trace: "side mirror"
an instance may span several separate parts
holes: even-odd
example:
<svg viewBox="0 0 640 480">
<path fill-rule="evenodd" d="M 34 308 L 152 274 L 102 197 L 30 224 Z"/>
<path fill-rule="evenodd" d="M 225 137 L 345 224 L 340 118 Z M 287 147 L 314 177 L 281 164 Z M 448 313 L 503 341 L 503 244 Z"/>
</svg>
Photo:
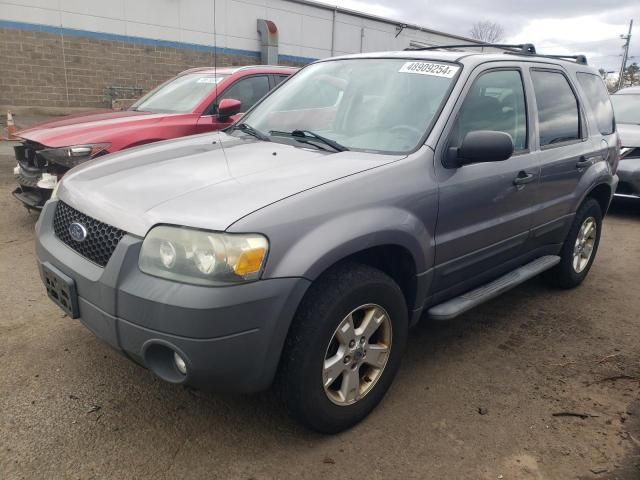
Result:
<svg viewBox="0 0 640 480">
<path fill-rule="evenodd" d="M 465 136 L 460 147 L 450 147 L 447 153 L 447 168 L 457 168 L 467 164 L 478 163 L 502 161 L 509 159 L 513 155 L 514 149 L 513 141 L 510 135 L 504 132 L 484 130 L 468 132 Z"/>
<path fill-rule="evenodd" d="M 232 116 L 240 112 L 241 106 L 240 100 L 228 98 L 230 99 L 223 99 L 218 106 L 217 119 L 221 121 L 226 121 Z"/>
</svg>

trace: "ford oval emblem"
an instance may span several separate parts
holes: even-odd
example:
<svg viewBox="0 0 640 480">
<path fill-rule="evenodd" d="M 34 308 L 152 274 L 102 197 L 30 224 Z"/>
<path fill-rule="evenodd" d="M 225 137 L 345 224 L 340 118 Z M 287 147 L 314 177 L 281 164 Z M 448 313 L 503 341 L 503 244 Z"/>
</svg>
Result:
<svg viewBox="0 0 640 480">
<path fill-rule="evenodd" d="M 79 223 L 76 222 L 69 224 L 68 231 L 72 239 L 77 242 L 82 242 L 86 239 L 87 235 L 87 231 L 85 226 Z"/>
</svg>

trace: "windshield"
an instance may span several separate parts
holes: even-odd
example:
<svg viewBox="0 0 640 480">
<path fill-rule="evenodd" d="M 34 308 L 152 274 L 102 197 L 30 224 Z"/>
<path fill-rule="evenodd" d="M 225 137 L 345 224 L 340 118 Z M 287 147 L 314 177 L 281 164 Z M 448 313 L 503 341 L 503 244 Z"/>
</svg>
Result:
<svg viewBox="0 0 640 480">
<path fill-rule="evenodd" d="M 291 137 L 283 136 L 281 132 L 306 131 L 321 135 L 349 149 L 383 152 L 407 152 L 415 149 L 434 119 L 460 67 L 452 64 L 400 59 L 379 59 L 355 59 L 320 62 L 306 67 L 276 90 L 243 118 L 243 121 L 262 133 L 271 135 L 271 140 L 296 143 Z"/>
<path fill-rule="evenodd" d="M 132 110 L 159 113 L 189 113 L 208 96 L 215 87 L 225 76 L 200 73 L 194 73 L 180 76 L 174 78 L 156 88 L 143 97 L 131 107 Z"/>
<path fill-rule="evenodd" d="M 611 96 L 615 114 L 616 123 L 624 123 L 640 125 L 640 95 L 632 94 L 617 94 Z"/>
</svg>

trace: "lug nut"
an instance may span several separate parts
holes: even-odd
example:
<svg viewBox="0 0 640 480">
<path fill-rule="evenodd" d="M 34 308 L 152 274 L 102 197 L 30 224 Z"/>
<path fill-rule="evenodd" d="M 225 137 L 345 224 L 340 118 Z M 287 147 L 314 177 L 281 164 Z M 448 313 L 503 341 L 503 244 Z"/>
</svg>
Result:
<svg viewBox="0 0 640 480">
<path fill-rule="evenodd" d="M 366 341 L 365 337 L 363 337 L 365 336 L 361 337 L 360 342 L 361 345 L 363 345 Z"/>
<path fill-rule="evenodd" d="M 344 360 L 345 365 L 346 364 L 350 362 L 350 356 L 345 356 L 343 362 Z"/>
<path fill-rule="evenodd" d="M 349 347 L 352 348 L 355 346 L 355 340 L 351 340 L 349 344 Z"/>
</svg>

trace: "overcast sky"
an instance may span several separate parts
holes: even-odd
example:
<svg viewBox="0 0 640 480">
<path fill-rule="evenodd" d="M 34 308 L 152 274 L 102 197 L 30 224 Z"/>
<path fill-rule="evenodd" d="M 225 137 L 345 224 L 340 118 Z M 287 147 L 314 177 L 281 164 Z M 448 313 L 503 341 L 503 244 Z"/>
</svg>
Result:
<svg viewBox="0 0 640 480">
<path fill-rule="evenodd" d="M 627 33 L 629 20 L 634 19 L 630 54 L 637 57 L 631 60 L 640 63 L 640 0 L 537 0 L 533 1 L 495 0 L 455 0 L 451 1 L 417 0 L 340 0 L 339 6 L 361 11 L 391 19 L 420 25 L 437 30 L 467 36 L 473 22 L 481 20 L 488 20 L 501 24 L 505 30 L 505 41 L 519 43 L 534 43 L 539 52 L 558 54 L 580 53 L 587 55 L 590 64 L 610 70 L 619 70 L 623 41 L 619 36 Z M 325 3 L 339 3 L 334 0 Z"/>
</svg>

